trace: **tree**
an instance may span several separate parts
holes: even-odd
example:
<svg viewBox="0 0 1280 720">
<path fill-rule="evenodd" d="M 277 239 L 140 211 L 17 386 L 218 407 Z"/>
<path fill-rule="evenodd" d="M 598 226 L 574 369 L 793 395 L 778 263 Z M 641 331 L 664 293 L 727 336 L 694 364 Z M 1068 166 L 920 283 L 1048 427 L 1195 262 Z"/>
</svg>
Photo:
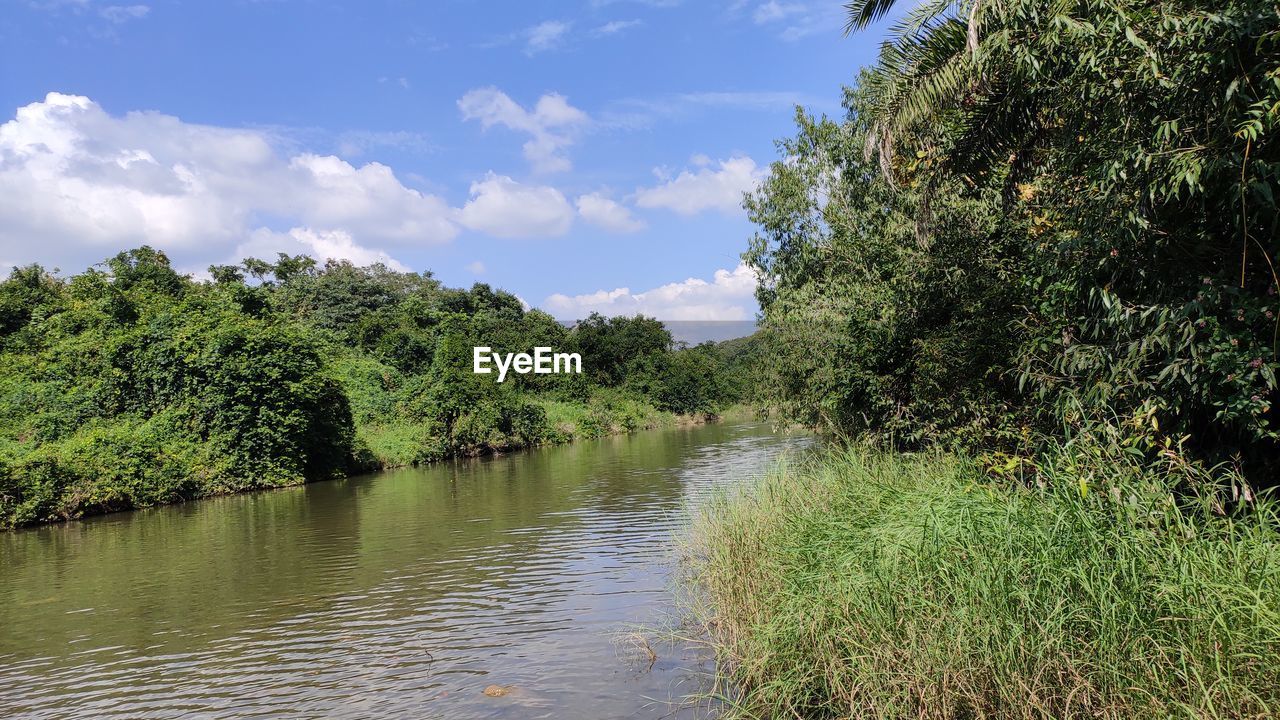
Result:
<svg viewBox="0 0 1280 720">
<path fill-rule="evenodd" d="M 1280 22 L 1272 4 L 1250 0 L 1208 4 L 1153 0 L 1063 3 L 1048 0 L 924 3 L 896 24 L 875 68 L 861 78 L 845 127 L 801 126 L 795 171 L 776 170 L 752 209 L 766 239 L 748 254 L 773 286 L 761 295 L 767 318 L 826 311 L 853 318 L 853 326 L 815 334 L 792 324 L 783 339 L 793 347 L 850 341 L 865 331 L 879 332 L 840 350 L 852 359 L 842 366 L 799 351 L 778 367 L 832 390 L 833 401 L 813 397 L 800 403 L 810 420 L 847 428 L 852 413 L 869 417 L 861 427 L 885 427 L 887 418 L 902 418 L 909 432 L 928 432 L 931 422 L 912 401 L 929 385 L 996 391 L 972 417 L 979 426 L 1025 425 L 1033 412 L 1043 426 L 1077 428 L 1109 418 L 1161 428 L 1211 460 L 1238 457 L 1259 473 L 1277 458 L 1276 373 L 1279 348 L 1276 211 L 1277 146 L 1272 137 L 1280 115 Z M 929 357 L 940 372 L 930 381 L 914 371 L 891 378 L 876 351 L 861 353 L 878 343 L 910 369 Z M 861 29 L 890 10 L 893 0 L 856 0 L 848 5 L 850 30 Z M 878 227 L 897 239 L 903 253 L 865 263 Z M 841 226 L 862 238 L 853 257 L 841 242 Z M 841 132 L 869 151 L 859 166 Z M 1013 381 L 1025 392 L 1011 402 L 1000 385 Z M 914 225 L 914 243 L 897 231 L 903 222 Z M 835 176 L 825 170 L 831 150 L 838 151 Z M 889 194 L 866 177 L 874 165 Z M 931 290 L 960 280 L 959 293 Z M 958 211 L 975 203 L 988 214 Z M 803 398 L 804 381 L 790 386 Z M 860 397 L 841 388 L 865 388 Z M 826 151 L 805 152 L 804 142 Z"/>
<path fill-rule="evenodd" d="M 592 382 L 607 387 L 617 387 L 625 381 L 629 365 L 642 359 L 651 354 L 666 352 L 671 348 L 673 341 L 670 333 L 660 321 L 642 316 L 605 318 L 598 313 L 594 313 L 574 326 L 572 335 L 582 355 L 584 371 Z"/>
<path fill-rule="evenodd" d="M 1014 300 L 1016 265 L 993 192 L 965 192 L 957 181 L 948 180 L 928 189 L 912 184 L 891 185 L 863 150 L 875 123 L 870 91 L 860 86 L 846 94 L 847 119 L 842 123 L 797 113 L 797 134 L 779 144 L 786 161 L 775 162 L 759 188 L 746 198 L 747 215 L 759 227 L 743 257 L 763 278 L 757 295 L 762 308 L 759 397 L 788 418 L 842 437 L 870 436 L 910 447 L 936 442 L 952 445 L 987 441 L 1016 432 L 1011 414 L 1016 390 L 1001 370 L 1010 368 L 1016 341 Z"/>
</svg>

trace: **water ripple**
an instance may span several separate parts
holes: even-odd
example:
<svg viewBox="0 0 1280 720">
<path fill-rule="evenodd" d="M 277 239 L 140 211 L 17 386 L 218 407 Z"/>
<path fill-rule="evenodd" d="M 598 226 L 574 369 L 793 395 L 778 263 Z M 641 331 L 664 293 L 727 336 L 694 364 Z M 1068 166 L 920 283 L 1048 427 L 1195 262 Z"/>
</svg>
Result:
<svg viewBox="0 0 1280 720">
<path fill-rule="evenodd" d="M 414 716 L 438 718 L 586 718 L 671 716 L 665 701 L 694 688 L 708 661 L 691 648 L 675 648 L 650 670 L 625 663 L 613 641 L 623 625 L 652 621 L 667 609 L 671 535 L 684 522 L 681 509 L 718 485 L 760 472 L 773 457 L 808 440 L 776 436 L 760 425 L 743 424 L 657 432 L 520 454 L 207 501 L 19 532 L 0 539 L 0 716 L 27 718 L 353 718 Z M 493 699 L 479 693 L 489 683 L 512 687 L 509 695 Z"/>
</svg>

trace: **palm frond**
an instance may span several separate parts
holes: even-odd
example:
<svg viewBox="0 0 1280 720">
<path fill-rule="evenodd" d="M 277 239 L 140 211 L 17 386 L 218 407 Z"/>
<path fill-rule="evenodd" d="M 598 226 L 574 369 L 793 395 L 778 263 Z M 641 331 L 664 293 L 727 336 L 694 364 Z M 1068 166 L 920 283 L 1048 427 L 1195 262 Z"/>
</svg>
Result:
<svg viewBox="0 0 1280 720">
<path fill-rule="evenodd" d="M 972 76 L 973 62 L 965 51 L 967 28 L 954 17 L 925 22 L 914 34 L 882 47 L 880 61 L 867 80 L 880 122 L 900 132 L 937 112 L 961 95 Z"/>
<path fill-rule="evenodd" d="M 924 0 L 909 11 L 889 28 L 889 36 L 896 38 L 914 37 L 922 28 L 942 17 L 955 14 L 961 0 Z"/>
<path fill-rule="evenodd" d="M 863 80 L 870 93 L 877 131 L 868 140 L 868 148 L 880 153 L 882 167 L 889 167 L 892 148 L 890 138 L 915 136 L 913 129 L 946 111 L 960 107 L 977 87 L 982 76 L 978 49 L 987 2 L 983 0 L 925 0 L 893 25 L 890 40 L 882 44 L 878 64 Z"/>
<path fill-rule="evenodd" d="M 896 0 L 853 0 L 844 6 L 848 14 L 848 21 L 845 28 L 845 34 L 849 34 L 863 29 L 883 16 L 896 4 Z"/>
</svg>

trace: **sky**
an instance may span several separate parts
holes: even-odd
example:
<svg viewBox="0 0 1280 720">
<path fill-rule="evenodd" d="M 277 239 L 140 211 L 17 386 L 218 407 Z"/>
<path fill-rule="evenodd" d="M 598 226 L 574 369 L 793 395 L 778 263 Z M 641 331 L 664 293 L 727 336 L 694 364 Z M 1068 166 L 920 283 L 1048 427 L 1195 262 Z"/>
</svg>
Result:
<svg viewBox="0 0 1280 720">
<path fill-rule="evenodd" d="M 791 134 L 796 104 L 816 114 L 840 115 L 841 88 L 875 57 L 878 32 L 844 37 L 841 2 L 802 0 L 579 0 L 568 2 L 257 0 L 0 0 L 0 268 L 34 262 L 76 273 L 121 250 L 146 244 L 164 250 L 177 269 L 203 278 L 209 265 L 288 252 L 433 273 L 448 286 L 489 283 L 561 318 L 642 312 L 668 320 L 744 320 L 755 316 L 754 276 L 739 260 L 753 229 L 739 203 L 778 158 L 775 141 Z"/>
</svg>

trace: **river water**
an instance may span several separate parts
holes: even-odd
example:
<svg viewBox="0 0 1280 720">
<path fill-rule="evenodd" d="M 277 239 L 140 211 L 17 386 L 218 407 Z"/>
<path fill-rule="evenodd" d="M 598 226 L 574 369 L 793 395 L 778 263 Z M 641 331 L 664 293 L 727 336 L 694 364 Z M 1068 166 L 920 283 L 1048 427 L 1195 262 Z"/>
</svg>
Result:
<svg viewBox="0 0 1280 720">
<path fill-rule="evenodd" d="M 655 642 L 656 662 L 627 635 L 629 627 L 658 625 L 671 615 L 672 541 L 689 505 L 713 487 L 761 473 L 778 454 L 801 448 L 807 438 L 773 434 L 764 423 L 733 423 L 647 432 L 516 454 L 395 471 L 277 491 L 225 497 L 0 535 L 0 717 L 59 718 L 263 717 L 268 718 L 655 718 L 698 714 L 672 704 L 700 688 L 712 667 L 697 648 Z M 507 692 L 494 698 L 481 692 L 492 684 Z"/>
</svg>

